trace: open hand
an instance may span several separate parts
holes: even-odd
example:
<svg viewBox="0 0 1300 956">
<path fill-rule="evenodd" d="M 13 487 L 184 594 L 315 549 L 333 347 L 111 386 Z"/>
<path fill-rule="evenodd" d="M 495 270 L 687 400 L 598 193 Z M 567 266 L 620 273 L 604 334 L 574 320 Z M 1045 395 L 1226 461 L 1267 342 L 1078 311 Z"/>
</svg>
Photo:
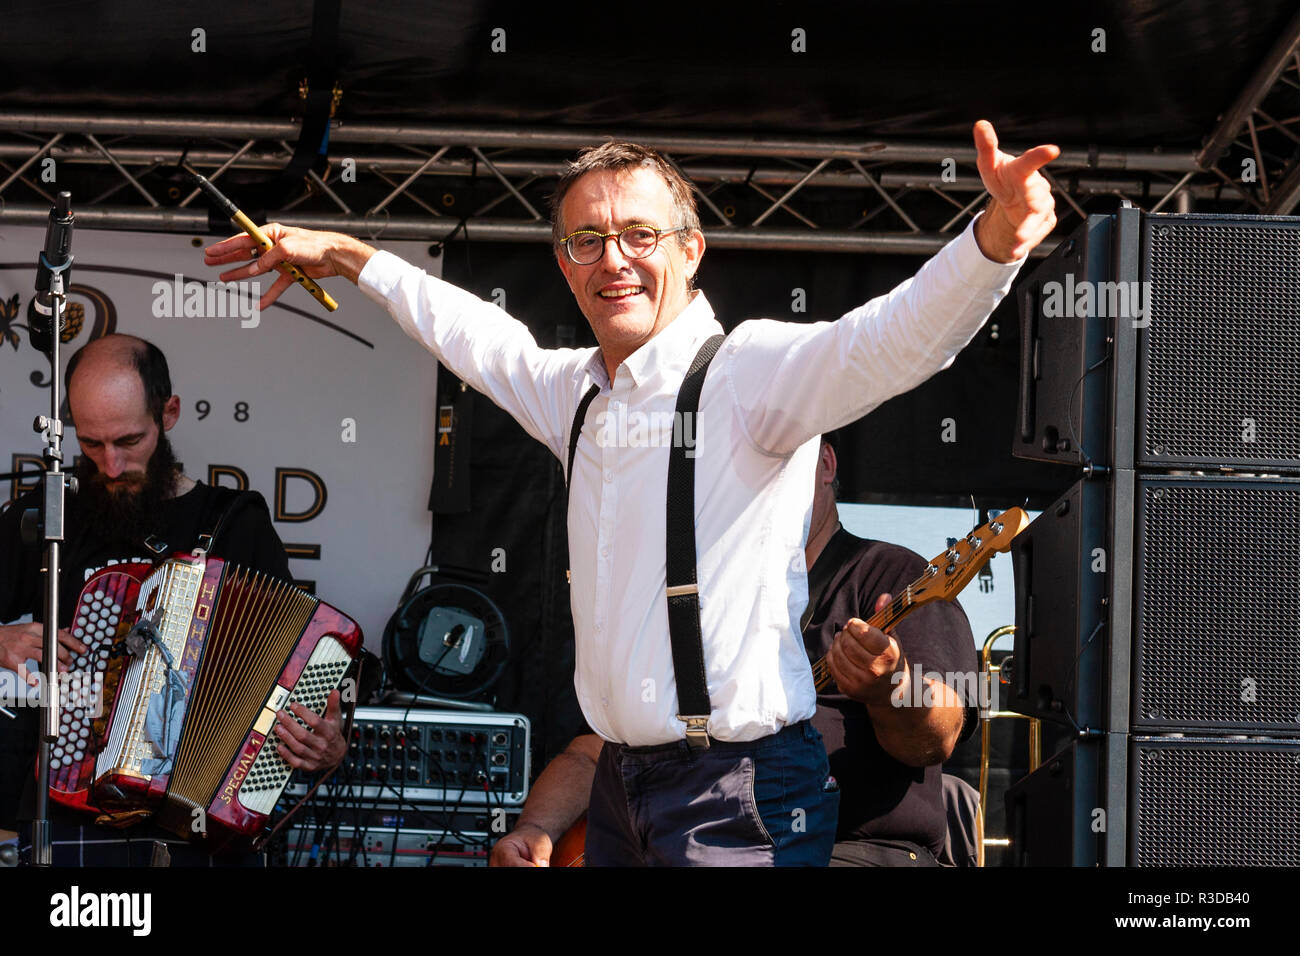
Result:
<svg viewBox="0 0 1300 956">
<path fill-rule="evenodd" d="M 275 245 L 264 253 L 252 237 L 244 233 L 217 242 L 205 249 L 205 265 L 218 266 L 241 263 L 239 267 L 222 272 L 219 278 L 225 282 L 244 280 L 269 272 L 283 262 L 292 262 L 313 279 L 341 276 L 355 282 L 363 267 L 375 250 L 360 241 L 343 234 L 310 230 L 270 223 L 260 228 Z M 295 280 L 292 276 L 280 273 L 268 291 L 262 295 L 258 308 L 266 310 Z"/>
</svg>

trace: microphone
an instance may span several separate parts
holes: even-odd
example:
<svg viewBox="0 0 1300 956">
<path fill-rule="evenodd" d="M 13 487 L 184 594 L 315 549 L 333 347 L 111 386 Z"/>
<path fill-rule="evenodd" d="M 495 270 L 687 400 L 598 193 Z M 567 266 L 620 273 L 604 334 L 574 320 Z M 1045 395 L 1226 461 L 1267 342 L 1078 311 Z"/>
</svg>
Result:
<svg viewBox="0 0 1300 956">
<path fill-rule="evenodd" d="M 70 253 L 74 223 L 74 217 L 71 211 L 71 194 L 67 190 L 58 193 L 56 205 L 50 211 L 44 248 L 37 262 L 36 297 L 29 331 L 32 346 L 47 355 L 51 355 L 53 344 L 53 319 L 55 308 L 54 297 L 51 292 L 56 274 L 63 277 L 62 289 L 65 297 L 70 286 L 71 267 L 73 259 Z"/>
</svg>

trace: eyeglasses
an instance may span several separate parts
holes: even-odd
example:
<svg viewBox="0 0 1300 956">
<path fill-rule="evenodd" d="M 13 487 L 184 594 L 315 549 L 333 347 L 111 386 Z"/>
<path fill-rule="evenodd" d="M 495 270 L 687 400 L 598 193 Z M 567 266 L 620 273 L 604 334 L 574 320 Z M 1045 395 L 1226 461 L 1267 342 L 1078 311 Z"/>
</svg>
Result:
<svg viewBox="0 0 1300 956">
<path fill-rule="evenodd" d="M 616 238 L 621 252 L 627 259 L 639 259 L 647 257 L 655 251 L 661 236 L 679 232 L 682 228 L 660 229 L 644 224 L 634 224 L 614 233 L 603 234 L 592 230 L 579 230 L 559 240 L 574 264 L 594 264 L 603 257 L 608 239 Z"/>
</svg>

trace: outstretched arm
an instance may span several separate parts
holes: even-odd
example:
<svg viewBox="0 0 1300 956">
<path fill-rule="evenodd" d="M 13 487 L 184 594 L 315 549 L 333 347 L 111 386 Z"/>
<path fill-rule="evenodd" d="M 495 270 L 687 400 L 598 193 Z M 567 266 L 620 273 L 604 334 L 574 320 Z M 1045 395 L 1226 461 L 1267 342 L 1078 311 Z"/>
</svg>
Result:
<svg viewBox="0 0 1300 956">
<path fill-rule="evenodd" d="M 529 434 L 559 454 L 580 390 L 574 374 L 587 357 L 573 350 L 540 349 L 526 326 L 495 306 L 396 257 L 343 234 L 293 228 L 273 223 L 262 228 L 275 245 L 263 254 L 252 238 L 242 234 L 214 244 L 206 249 L 205 262 L 219 266 L 243 263 L 220 274 L 223 280 L 234 281 L 260 276 L 284 261 L 292 262 L 314 280 L 338 275 L 356 283 L 369 298 L 383 305 L 406 333 L 418 341 L 466 384 L 488 397 L 519 422 Z M 265 310 L 294 280 L 281 274 L 260 301 Z"/>
<path fill-rule="evenodd" d="M 761 321 L 741 323 L 720 359 L 743 411 L 744 428 L 757 448 L 774 455 L 787 455 L 818 435 L 858 419 L 892 397 L 904 393 L 950 365 L 1004 297 L 1024 257 L 1049 234 L 1055 223 L 1053 198 L 1039 168 L 1060 152 L 1055 146 L 1037 146 L 1017 158 L 999 151 L 992 125 L 982 120 L 975 128 L 977 163 L 992 201 L 970 229 L 944 247 L 911 278 L 834 321 L 811 324 Z"/>
</svg>

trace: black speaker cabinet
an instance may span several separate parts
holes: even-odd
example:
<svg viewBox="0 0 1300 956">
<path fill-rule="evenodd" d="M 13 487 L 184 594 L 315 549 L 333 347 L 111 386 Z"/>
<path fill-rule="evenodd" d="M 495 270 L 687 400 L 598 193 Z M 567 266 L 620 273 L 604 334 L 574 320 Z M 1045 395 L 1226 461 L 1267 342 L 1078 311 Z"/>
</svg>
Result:
<svg viewBox="0 0 1300 956">
<path fill-rule="evenodd" d="M 1026 458 L 1106 467 L 1300 473 L 1300 287 L 1300 218 L 1148 214 L 1124 207 L 1112 216 L 1091 216 L 1020 285 L 1022 368 L 1015 455 Z"/>
<path fill-rule="evenodd" d="M 1115 459 L 1115 392 L 1131 391 L 1134 372 L 1130 361 L 1127 381 L 1116 382 L 1119 365 L 1114 361 L 1116 324 L 1110 313 L 1121 309 L 1084 291 L 1106 288 L 1127 288 L 1138 279 L 1138 212 L 1126 208 L 1116 215 L 1092 215 L 1061 243 L 1017 288 L 1021 322 L 1021 364 L 1017 430 L 1012 453 L 1021 458 L 1081 465 L 1092 463 L 1109 467 Z"/>
<path fill-rule="evenodd" d="M 1125 760 L 1128 737 L 1122 734 L 1102 734 L 1070 742 L 1006 791 L 1007 832 L 1010 843 L 1007 858 L 1011 866 L 1120 866 L 1125 864 L 1126 830 Z"/>
<path fill-rule="evenodd" d="M 1150 319 L 1139 332 L 1136 464 L 1140 467 L 1300 471 L 1300 283 L 1300 218 L 1190 215 L 1144 215 L 1142 227 L 1142 279 L 1149 291 Z"/>
<path fill-rule="evenodd" d="M 1186 738 L 1134 736 L 1130 743 L 1129 790 L 1129 864 L 1136 866 L 1245 866 L 1300 867 L 1300 740 L 1217 737 Z"/>
<path fill-rule="evenodd" d="M 1120 470 L 1105 480 L 1081 480 L 1045 511 L 1011 545 L 1016 581 L 1016 637 L 1006 704 L 1011 710 L 1078 728 L 1118 732 L 1241 733 L 1300 738 L 1300 479 L 1146 474 Z"/>
<path fill-rule="evenodd" d="M 1107 665 L 1112 649 L 1127 657 L 1127 647 L 1114 645 L 1110 622 L 1113 549 L 1110 540 L 1110 485 L 1101 481 L 1079 481 L 1044 511 L 1011 544 L 1016 589 L 1015 634 L 1010 683 L 1004 691 L 1008 708 L 1023 714 L 1072 726 L 1127 730 L 1108 719 L 1110 686 Z"/>
<path fill-rule="evenodd" d="M 1191 737 L 1103 734 L 1073 741 L 1007 790 L 1006 803 L 1009 864 L 1021 866 L 1207 866 L 1300 867 L 1300 740 L 1214 736 Z"/>
<path fill-rule="evenodd" d="M 1300 736 L 1300 479 L 1252 479 L 1217 476 L 1151 476 L 1137 478 L 1133 573 L 1133 728 L 1155 732 L 1245 732 L 1270 736 Z"/>
</svg>

